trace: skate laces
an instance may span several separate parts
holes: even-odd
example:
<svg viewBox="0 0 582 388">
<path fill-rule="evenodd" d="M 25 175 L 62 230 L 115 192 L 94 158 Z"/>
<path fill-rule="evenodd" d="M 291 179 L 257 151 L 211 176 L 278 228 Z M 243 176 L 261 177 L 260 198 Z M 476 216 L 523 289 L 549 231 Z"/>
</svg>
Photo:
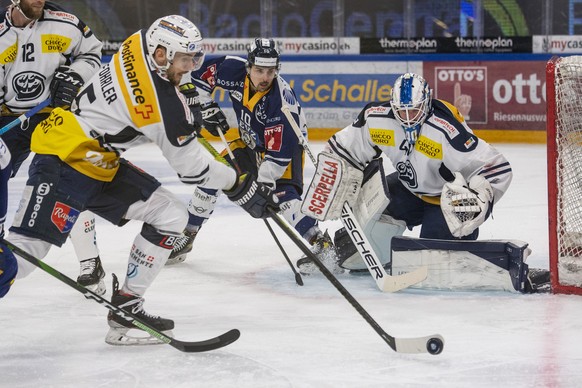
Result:
<svg viewBox="0 0 582 388">
<path fill-rule="evenodd" d="M 173 248 L 173 251 L 176 252 L 180 251 L 186 247 L 188 246 L 189 242 L 193 240 L 197 232 L 185 232 L 182 236 L 178 238 Z"/>
<path fill-rule="evenodd" d="M 80 262 L 80 269 L 81 275 L 90 275 L 96 270 L 97 266 L 97 259 L 90 259 L 84 260 Z"/>
</svg>

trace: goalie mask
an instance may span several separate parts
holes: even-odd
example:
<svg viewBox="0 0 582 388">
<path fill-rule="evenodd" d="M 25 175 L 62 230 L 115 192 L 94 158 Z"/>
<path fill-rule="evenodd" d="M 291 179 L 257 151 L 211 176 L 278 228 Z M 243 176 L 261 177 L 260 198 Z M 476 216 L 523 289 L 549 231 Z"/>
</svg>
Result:
<svg viewBox="0 0 582 388">
<path fill-rule="evenodd" d="M 256 38 L 250 47 L 247 59 L 247 69 L 252 66 L 273 67 L 277 69 L 277 72 L 280 68 L 280 54 L 276 47 L 273 39 Z"/>
<path fill-rule="evenodd" d="M 406 73 L 398 78 L 395 83 L 392 90 L 391 106 L 394 112 L 396 120 L 400 123 L 405 132 L 406 138 L 410 144 L 414 145 L 420 132 L 421 127 L 430 113 L 431 107 L 431 92 L 428 84 L 425 79 L 416 74 L 410 73 Z"/>
<path fill-rule="evenodd" d="M 194 70 L 199 69 L 203 62 L 205 55 L 202 46 L 202 35 L 196 26 L 186 18 L 178 15 L 171 15 L 157 19 L 148 29 L 146 33 L 146 38 L 148 54 L 153 58 L 155 50 L 160 46 L 166 48 L 166 58 L 168 62 L 165 66 L 156 65 L 163 75 L 172 62 L 176 53 L 193 54 Z"/>
</svg>

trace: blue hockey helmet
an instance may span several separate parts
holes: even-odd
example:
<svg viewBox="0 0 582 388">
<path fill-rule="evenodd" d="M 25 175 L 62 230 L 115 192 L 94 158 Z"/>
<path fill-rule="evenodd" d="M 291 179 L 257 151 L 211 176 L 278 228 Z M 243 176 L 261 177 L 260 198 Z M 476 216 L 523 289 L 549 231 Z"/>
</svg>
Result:
<svg viewBox="0 0 582 388">
<path fill-rule="evenodd" d="M 420 132 L 421 127 L 429 115 L 431 110 L 431 91 L 428 84 L 424 78 L 419 75 L 412 73 L 406 73 L 396 80 L 392 90 L 392 97 L 390 103 L 394 112 L 395 117 L 405 131 L 406 138 L 410 144 L 414 144 Z"/>
</svg>

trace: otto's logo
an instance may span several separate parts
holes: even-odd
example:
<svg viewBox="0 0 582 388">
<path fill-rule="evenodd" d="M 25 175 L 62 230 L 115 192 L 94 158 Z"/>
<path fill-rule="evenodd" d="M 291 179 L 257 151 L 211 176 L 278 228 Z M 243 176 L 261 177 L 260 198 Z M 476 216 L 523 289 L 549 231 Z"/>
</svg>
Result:
<svg viewBox="0 0 582 388">
<path fill-rule="evenodd" d="M 281 149 L 283 133 L 283 125 L 279 124 L 274 126 L 265 128 L 264 132 L 265 138 L 265 147 L 269 150 L 279 152 Z"/>
<path fill-rule="evenodd" d="M 63 203 L 57 201 L 54 206 L 51 216 L 51 220 L 54 225 L 58 228 L 61 233 L 67 233 L 71 230 L 77 219 L 80 212 L 78 210 L 71 207 Z"/>
<path fill-rule="evenodd" d="M 16 100 L 19 101 L 31 101 L 41 96 L 44 91 L 46 79 L 42 74 L 32 71 L 27 71 L 16 74 L 12 81 L 12 86 L 17 95 Z"/>
</svg>

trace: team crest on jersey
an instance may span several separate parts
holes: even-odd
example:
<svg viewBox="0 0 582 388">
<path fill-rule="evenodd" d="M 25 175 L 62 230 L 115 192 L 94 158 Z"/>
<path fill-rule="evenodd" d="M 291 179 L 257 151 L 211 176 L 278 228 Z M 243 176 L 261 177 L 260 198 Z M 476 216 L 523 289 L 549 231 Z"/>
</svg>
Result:
<svg viewBox="0 0 582 388">
<path fill-rule="evenodd" d="M 212 64 L 212 65 L 207 67 L 206 71 L 201 75 L 201 79 L 207 83 L 212 87 L 214 87 L 216 82 L 215 78 L 216 70 L 216 64 Z"/>
<path fill-rule="evenodd" d="M 376 144 L 383 146 L 395 146 L 395 135 L 393 130 L 389 130 L 377 128 L 370 128 L 369 130 L 372 141 Z"/>
<path fill-rule="evenodd" d="M 281 150 L 283 130 L 283 125 L 279 124 L 274 126 L 265 128 L 264 135 L 265 133 L 265 146 L 267 150 L 279 152 Z"/>
<path fill-rule="evenodd" d="M 40 73 L 32 71 L 27 71 L 16 74 L 12 81 L 12 86 L 17 94 L 16 101 L 29 101 L 34 100 L 43 94 L 45 87 L 46 78 Z"/>
<path fill-rule="evenodd" d="M 54 206 L 51 216 L 51 220 L 54 225 L 63 233 L 67 233 L 71 230 L 77 219 L 80 212 L 76 209 L 69 206 L 63 203 L 57 201 Z"/>
</svg>

